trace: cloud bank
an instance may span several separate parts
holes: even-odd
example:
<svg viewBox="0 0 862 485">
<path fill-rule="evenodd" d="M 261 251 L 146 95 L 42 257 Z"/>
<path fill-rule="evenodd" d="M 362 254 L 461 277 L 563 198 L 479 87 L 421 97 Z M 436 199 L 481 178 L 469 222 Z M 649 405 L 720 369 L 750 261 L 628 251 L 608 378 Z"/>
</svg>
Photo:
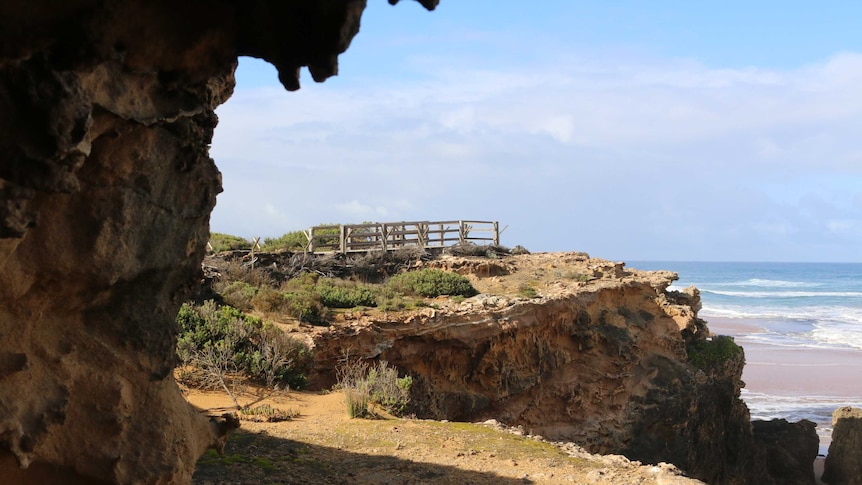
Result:
<svg viewBox="0 0 862 485">
<path fill-rule="evenodd" d="M 295 94 L 273 87 L 238 88 L 233 98 L 221 108 L 212 154 L 224 174 L 224 189 L 212 218 L 213 229 L 245 236 L 271 236 L 323 222 L 473 219 L 498 220 L 509 227 L 502 238 L 505 245 L 521 244 L 532 250 L 584 250 L 602 258 L 638 260 L 741 260 L 862 261 L 862 147 L 859 140 L 862 113 L 862 55 L 846 51 L 819 63 L 788 70 L 712 68 L 690 60 L 622 60 L 570 55 L 547 65 L 484 65 L 455 58 L 411 57 L 412 76 L 398 80 L 367 77 L 348 82 L 306 86 Z"/>
</svg>

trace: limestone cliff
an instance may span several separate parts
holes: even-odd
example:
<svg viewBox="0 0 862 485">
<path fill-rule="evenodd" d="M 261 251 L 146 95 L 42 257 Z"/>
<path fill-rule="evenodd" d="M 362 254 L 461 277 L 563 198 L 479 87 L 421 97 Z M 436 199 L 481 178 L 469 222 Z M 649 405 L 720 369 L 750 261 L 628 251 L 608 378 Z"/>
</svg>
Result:
<svg viewBox="0 0 862 485">
<path fill-rule="evenodd" d="M 300 66 L 306 66 L 317 82 L 337 73 L 337 58 L 357 32 L 365 0 L 186 0 L 49 1 L 45 0 L 7 0 L 0 7 L 0 451 L 0 475 L 4 482 L 69 483 L 80 481 L 123 483 L 187 483 L 197 458 L 207 447 L 217 446 L 232 422 L 208 422 L 184 402 L 173 380 L 176 311 L 197 279 L 207 238 L 209 216 L 221 187 L 220 174 L 207 154 L 216 120 L 213 109 L 231 95 L 237 55 L 251 55 L 273 62 L 286 89 L 298 89 Z M 432 9 L 436 0 L 421 2 Z"/>
<path fill-rule="evenodd" d="M 722 341 L 709 342 L 704 322 L 696 316 L 701 304 L 696 288 L 680 292 L 666 290 L 677 275 L 667 272 L 649 273 L 626 269 L 623 265 L 571 253 L 510 257 L 496 261 L 451 258 L 429 263 L 470 275 L 482 294 L 461 303 L 439 300 L 436 309 L 430 307 L 405 318 L 393 315 L 390 319 L 357 315 L 315 337 L 315 353 L 323 383 L 328 384 L 334 364 L 346 355 L 385 360 L 416 376 L 417 414 L 422 417 L 475 421 L 493 418 L 554 440 L 571 440 L 597 453 L 621 453 L 631 458 L 651 463 L 672 462 L 686 472 L 709 483 L 750 483 L 759 472 L 754 465 L 755 450 L 748 410 L 739 398 L 744 355 L 731 341 L 724 341 L 726 354 L 712 352 Z M 526 283 L 539 294 L 533 298 L 516 296 Z M 710 356 L 692 361 L 691 352 Z"/>
</svg>

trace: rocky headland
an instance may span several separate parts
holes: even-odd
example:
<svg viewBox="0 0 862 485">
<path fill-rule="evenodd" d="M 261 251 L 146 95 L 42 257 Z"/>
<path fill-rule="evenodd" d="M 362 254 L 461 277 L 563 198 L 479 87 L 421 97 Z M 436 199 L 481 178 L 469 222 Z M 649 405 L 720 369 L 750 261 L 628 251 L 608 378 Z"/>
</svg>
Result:
<svg viewBox="0 0 862 485">
<path fill-rule="evenodd" d="M 397 313 L 365 308 L 337 314 L 330 326 L 292 328 L 311 342 L 316 360 L 311 386 L 323 389 L 334 384 L 336 368 L 346 357 L 386 361 L 414 377 L 414 411 L 418 417 L 474 422 L 492 419 L 556 441 L 574 441 L 592 453 L 618 454 L 647 463 L 672 462 L 688 475 L 710 483 L 785 483 L 769 477 L 767 462 L 774 459 L 757 437 L 740 394 L 744 353 L 730 338 L 711 335 L 704 321 L 698 317 L 700 298 L 696 288 L 668 291 L 677 274 L 669 272 L 646 272 L 628 268 L 622 263 L 592 258 L 583 253 L 550 253 L 489 258 L 444 257 L 416 263 L 411 269 L 431 267 L 467 275 L 480 294 L 463 300 L 440 297 L 418 310 Z M 794 448 L 793 440 L 785 440 L 778 455 L 806 471 L 804 483 L 813 483 L 812 465 L 818 448 Z M 802 426 L 801 439 L 817 442 L 813 426 Z M 262 260 L 275 269 L 287 263 L 263 254 Z M 768 428 L 794 430 L 797 425 L 773 421 Z"/>
</svg>

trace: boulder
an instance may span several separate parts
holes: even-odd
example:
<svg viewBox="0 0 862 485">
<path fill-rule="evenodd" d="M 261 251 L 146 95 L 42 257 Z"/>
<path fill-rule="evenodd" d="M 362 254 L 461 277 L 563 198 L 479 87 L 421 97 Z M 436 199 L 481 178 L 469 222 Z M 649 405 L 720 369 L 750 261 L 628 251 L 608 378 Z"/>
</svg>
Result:
<svg viewBox="0 0 862 485">
<path fill-rule="evenodd" d="M 847 406 L 837 409 L 833 414 L 833 428 L 832 439 L 825 462 L 825 466 L 822 481 L 830 485 L 862 485 L 862 409 Z"/>
<path fill-rule="evenodd" d="M 769 475 L 769 480 L 762 481 L 762 485 L 812 485 L 816 484 L 813 464 L 819 449 L 819 438 L 816 432 L 816 424 L 807 420 L 791 423 L 784 419 L 776 419 L 768 421 L 756 420 L 752 422 L 755 440 L 760 446 L 760 452 Z"/>
</svg>

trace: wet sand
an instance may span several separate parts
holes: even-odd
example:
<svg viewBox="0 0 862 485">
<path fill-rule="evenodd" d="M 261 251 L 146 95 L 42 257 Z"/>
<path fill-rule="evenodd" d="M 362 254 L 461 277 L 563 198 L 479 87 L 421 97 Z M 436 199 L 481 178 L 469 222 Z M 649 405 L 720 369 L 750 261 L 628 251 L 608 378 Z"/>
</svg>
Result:
<svg viewBox="0 0 862 485">
<path fill-rule="evenodd" d="M 745 348 L 746 362 L 743 378 L 749 391 L 779 396 L 817 396 L 843 398 L 851 398 L 862 401 L 862 389 L 859 379 L 862 374 L 862 350 L 819 349 L 779 346 L 759 341 L 753 341 L 746 336 L 762 331 L 762 327 L 758 326 L 756 321 L 718 319 L 714 318 L 709 320 L 709 328 L 714 333 L 734 336 L 737 343 Z"/>
</svg>

